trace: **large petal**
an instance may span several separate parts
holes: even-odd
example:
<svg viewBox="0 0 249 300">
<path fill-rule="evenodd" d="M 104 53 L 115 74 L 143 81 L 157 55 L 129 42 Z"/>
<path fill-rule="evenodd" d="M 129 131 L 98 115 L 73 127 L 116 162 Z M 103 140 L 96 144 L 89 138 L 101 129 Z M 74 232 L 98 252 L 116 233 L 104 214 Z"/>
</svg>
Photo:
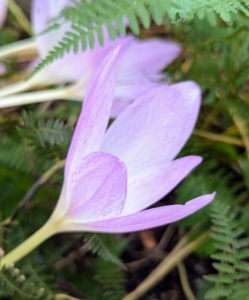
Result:
<svg viewBox="0 0 249 300">
<path fill-rule="evenodd" d="M 127 215 L 138 212 L 148 207 L 153 204 L 159 200 L 167 194 L 181 182 L 188 174 L 191 170 L 201 163 L 202 158 L 197 156 L 188 156 L 167 163 L 152 167 L 143 171 L 128 179 L 127 197 L 124 209 L 122 212 L 122 215 Z"/>
<path fill-rule="evenodd" d="M 132 66 L 130 70 L 134 70 L 132 74 L 128 74 L 127 77 L 119 78 L 118 79 L 117 86 L 115 90 L 115 100 L 119 101 L 120 102 L 127 102 L 136 100 L 139 97 L 149 92 L 153 89 L 159 86 L 168 82 L 164 81 L 166 82 L 160 82 L 156 79 L 153 79 L 153 77 L 159 77 L 160 74 L 145 74 L 140 70 L 132 69 Z"/>
<path fill-rule="evenodd" d="M 60 202 L 57 206 L 55 214 L 65 215 L 64 218 L 66 222 L 74 221 L 77 222 L 83 222 L 101 220 L 118 216 L 122 212 L 126 198 L 127 184 L 127 174 L 125 164 L 116 157 L 102 152 L 94 152 L 81 159 L 72 174 L 70 181 L 66 183 L 66 196 L 63 192 L 62 194 L 65 198 L 61 197 Z"/>
<path fill-rule="evenodd" d="M 139 71 L 143 73 L 156 73 L 161 71 L 177 57 L 180 53 L 181 49 L 180 45 L 176 43 L 161 39 L 150 39 L 140 40 L 136 39 L 131 43 L 129 47 L 125 53 L 120 66 L 120 78 L 127 77 L 127 75 L 131 75 L 134 71 Z"/>
<path fill-rule="evenodd" d="M 2 27 L 5 21 L 6 16 L 7 12 L 7 4 L 8 0 L 1 0 L 0 3 L 0 28 Z"/>
<path fill-rule="evenodd" d="M 90 88 L 89 89 L 73 136 L 70 148 L 68 153 L 65 170 L 66 177 L 70 169 L 73 172 L 76 163 L 80 161 L 82 157 L 94 151 L 98 151 L 100 149 L 104 136 L 108 122 L 113 99 L 113 94 L 116 82 L 118 67 L 120 47 L 116 47 L 106 58 L 100 67 L 98 72 Z"/>
<path fill-rule="evenodd" d="M 120 65 L 120 70 L 118 76 L 118 83 L 115 92 L 115 99 L 124 101 L 135 100 L 140 96 L 148 92 L 159 85 L 159 83 L 162 79 L 161 71 L 179 55 L 181 48 L 178 44 L 166 40 L 158 39 L 148 39 L 142 40 L 134 39 L 130 44 L 123 56 Z M 115 116 L 115 112 L 111 114 Z"/>
<path fill-rule="evenodd" d="M 170 161 L 177 155 L 189 137 L 194 127 L 198 115 L 201 99 L 200 88 L 193 82 L 188 81 L 168 86 L 159 86 L 137 100 L 124 111 L 113 123 L 108 130 L 102 147 L 102 151 L 115 155 L 125 162 L 128 170 L 129 177 L 153 166 Z"/>
<path fill-rule="evenodd" d="M 85 223 L 77 223 L 71 222 L 66 225 L 63 229 L 63 231 L 89 231 L 98 232 L 119 233 L 132 232 L 147 229 L 164 225 L 175 222 L 188 216 L 194 213 L 205 206 L 209 204 L 215 197 L 215 193 L 212 194 L 204 195 L 187 202 L 185 205 L 173 205 L 165 206 L 157 208 L 150 209 L 143 211 L 130 215 L 107 220 Z"/>
</svg>

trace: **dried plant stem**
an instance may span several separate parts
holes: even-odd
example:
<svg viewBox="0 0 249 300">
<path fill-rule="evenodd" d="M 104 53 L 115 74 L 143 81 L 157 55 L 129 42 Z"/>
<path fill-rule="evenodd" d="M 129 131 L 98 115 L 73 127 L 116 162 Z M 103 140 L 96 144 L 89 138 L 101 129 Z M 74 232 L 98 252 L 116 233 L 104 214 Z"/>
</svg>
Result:
<svg viewBox="0 0 249 300">
<path fill-rule="evenodd" d="M 6 57 L 17 56 L 17 57 L 26 56 L 33 56 L 38 54 L 37 49 L 36 43 L 34 39 L 30 38 L 28 39 L 26 39 L 0 47 L 0 59 L 2 59 Z"/>
<path fill-rule="evenodd" d="M 23 198 L 21 202 L 15 211 L 12 215 L 12 216 L 7 219 L 1 223 L 1 227 L 2 226 L 9 224 L 12 220 L 16 218 L 20 211 L 23 207 L 29 200 L 34 194 L 41 185 L 43 184 L 59 170 L 64 167 L 65 163 L 65 159 L 63 160 L 61 160 L 56 163 L 38 179 L 31 188 L 26 194 Z"/>
<path fill-rule="evenodd" d="M 14 16 L 21 27 L 30 35 L 32 35 L 32 31 L 31 26 L 29 21 L 18 5 L 16 3 L 14 0 L 8 0 L 8 5 L 9 9 Z"/>
<path fill-rule="evenodd" d="M 238 115 L 231 110 L 231 114 L 233 118 L 233 120 L 241 136 L 242 140 L 247 152 L 247 156 L 249 160 L 249 132 L 245 123 Z"/>
<path fill-rule="evenodd" d="M 188 300 L 196 300 L 196 299 L 193 293 L 189 284 L 188 278 L 187 274 L 186 269 L 182 261 L 178 263 L 177 266 L 179 272 L 181 284 L 185 295 Z"/>
<path fill-rule="evenodd" d="M 79 300 L 81 299 L 77 298 L 64 294 L 57 294 L 55 297 L 56 300 L 58 299 L 65 300 Z"/>
<path fill-rule="evenodd" d="M 181 261 L 197 248 L 205 241 L 206 241 L 209 236 L 210 231 L 208 231 L 184 247 L 178 250 L 175 249 L 178 248 L 178 245 L 174 248 L 168 256 L 160 263 L 142 283 L 132 292 L 125 296 L 122 300 L 134 300 L 138 299 L 154 286 L 161 280 Z M 185 239 L 185 237 L 182 238 Z"/>
<path fill-rule="evenodd" d="M 217 141 L 229 144 L 235 145 L 240 147 L 244 147 L 244 144 L 242 140 L 238 138 L 227 136 L 228 135 L 217 134 L 202 130 L 198 129 L 195 129 L 193 132 L 193 134 L 210 140 Z"/>
<path fill-rule="evenodd" d="M 215 106 L 210 112 L 203 123 L 201 127 L 202 130 L 207 130 L 209 126 L 215 119 L 220 111 L 220 108 Z"/>
</svg>

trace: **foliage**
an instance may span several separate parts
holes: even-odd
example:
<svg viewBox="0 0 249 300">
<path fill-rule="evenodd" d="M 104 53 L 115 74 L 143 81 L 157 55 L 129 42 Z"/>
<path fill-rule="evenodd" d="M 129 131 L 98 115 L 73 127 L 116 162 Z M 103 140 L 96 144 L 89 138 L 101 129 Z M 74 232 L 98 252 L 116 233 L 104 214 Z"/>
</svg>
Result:
<svg viewBox="0 0 249 300">
<path fill-rule="evenodd" d="M 185 0 L 180 1 L 172 0 L 139 0 L 135 1 L 131 0 L 120 1 L 98 0 L 91 1 L 81 0 L 72 5 L 64 8 L 58 17 L 54 19 L 54 23 L 43 33 L 47 33 L 53 30 L 58 30 L 61 24 L 68 22 L 71 24 L 71 30 L 67 31 L 62 39 L 46 57 L 36 68 L 31 76 L 33 76 L 47 65 L 52 62 L 62 57 L 67 53 L 73 50 L 76 54 L 79 51 L 85 51 L 88 47 L 93 48 L 96 42 L 96 38 L 102 47 L 108 38 L 107 31 L 111 40 L 116 39 L 117 35 L 125 36 L 126 31 L 127 21 L 132 32 L 137 35 L 140 33 L 139 24 L 141 23 L 144 28 L 149 28 L 152 20 L 158 25 L 161 25 L 165 16 L 168 15 L 173 22 L 180 22 L 192 19 L 196 12 L 201 20 L 206 16 L 212 24 L 216 23 L 216 13 L 226 22 L 231 21 L 231 14 L 242 12 L 249 17 L 249 2 L 244 0 L 221 1 L 213 0 L 211 1 L 207 0 L 203 1 Z"/>
<path fill-rule="evenodd" d="M 206 293 L 206 299 L 246 299 L 248 292 L 248 261 L 249 171 L 248 154 L 243 139 L 248 139 L 249 91 L 248 87 L 249 59 L 249 42 L 248 1 L 210 0 L 153 0 L 121 1 L 97 0 L 91 1 L 79 0 L 74 7 L 65 8 L 58 17 L 53 20 L 48 31 L 58 29 L 64 22 L 70 22 L 73 26 L 56 47 L 38 67 L 37 71 L 70 51 L 79 51 L 95 47 L 98 41 L 102 46 L 109 38 L 114 39 L 130 30 L 142 38 L 160 36 L 170 38 L 180 43 L 183 49 L 181 56 L 167 68 L 168 77 L 173 82 L 185 80 L 195 80 L 200 84 L 203 94 L 203 102 L 196 128 L 204 133 L 203 137 L 194 132 L 179 156 L 191 155 L 201 155 L 205 161 L 198 167 L 166 198 L 161 200 L 167 205 L 170 201 L 183 204 L 188 200 L 204 193 L 217 191 L 216 203 L 177 224 L 177 232 L 169 243 L 177 243 L 178 235 L 202 221 L 201 230 L 208 230 L 213 221 L 212 238 L 195 253 L 203 255 L 195 257 L 200 266 L 210 253 L 215 261 L 213 265 L 218 273 L 204 277 L 215 286 Z M 131 281 L 133 277 L 123 271 L 125 262 L 130 260 L 130 253 L 134 252 L 137 260 L 145 255 L 137 234 L 133 234 L 135 246 L 131 243 L 123 258 L 121 254 L 127 244 L 127 240 L 121 235 L 118 240 L 112 235 L 84 233 L 84 242 L 82 246 L 82 237 L 71 234 L 57 235 L 42 245 L 25 260 L 16 265 L 20 270 L 18 274 L 6 268 L 0 275 L 0 289 L 7 291 L 7 299 L 19 299 L 37 296 L 37 291 L 43 288 L 44 298 L 56 294 L 57 288 L 82 299 L 120 299 L 126 294 L 125 287 L 126 281 Z M 1 111 L 0 122 L 0 159 L 1 221 L 5 220 L 13 213 L 25 194 L 40 176 L 59 160 L 65 158 L 72 135 L 75 122 L 79 113 L 81 104 L 63 101 L 58 101 L 43 109 L 36 105 L 25 106 L 26 111 L 22 113 L 20 107 Z M 21 211 L 14 223 L 22 224 L 23 232 L 9 226 L 5 228 L 1 226 L 1 247 L 7 252 L 39 228 L 49 216 L 59 196 L 63 178 L 62 171 L 51 178 L 35 194 Z M 143 268 L 142 275 L 128 288 L 133 288 L 143 280 L 154 268 L 154 263 Z M 1 32 L 0 36 L 8 35 L 19 36 L 20 32 L 15 27 L 15 22 L 10 21 L 7 25 L 12 28 Z M 66 258 L 70 262 L 62 268 L 58 268 L 57 262 Z M 232 137 L 241 145 L 222 141 L 221 138 Z M 17 71 L 23 66 L 13 60 L 10 65 Z M 238 119 L 246 132 L 241 132 L 237 124 Z M 217 134 L 218 141 L 211 138 L 207 133 Z M 86 247 L 89 251 L 82 254 L 82 247 Z M 10 70 L 6 77 L 10 77 L 14 70 Z M 72 253 L 77 253 L 76 257 L 71 258 Z M 56 285 L 51 284 L 51 276 Z M 27 279 L 20 281 L 22 275 Z M 152 294 L 147 297 L 157 297 Z"/>
<path fill-rule="evenodd" d="M 232 299 L 230 300 L 246 299 L 249 291 L 248 287 L 249 279 L 249 263 L 245 260 L 249 258 L 249 250 L 248 248 L 249 238 L 245 236 L 245 232 L 240 222 L 238 211 L 234 210 L 231 210 L 229 206 L 216 202 L 212 207 L 213 212 L 212 212 L 211 216 L 213 224 L 211 237 L 216 241 L 215 246 L 220 252 L 211 255 L 212 258 L 218 261 L 218 262 L 213 263 L 213 267 L 220 273 L 218 274 L 204 276 L 206 279 L 214 283 L 216 285 L 206 293 L 205 298 L 208 299 Z"/>
<path fill-rule="evenodd" d="M 127 240 L 123 240 L 123 243 L 119 244 L 119 247 L 117 247 L 117 244 L 113 236 L 109 234 L 94 234 L 96 235 L 89 234 L 85 234 L 85 236 L 84 240 L 89 242 L 88 247 L 89 250 L 94 254 L 96 254 L 103 258 L 104 260 L 109 261 L 115 264 L 124 269 L 125 269 L 124 265 L 121 260 L 117 257 L 117 253 L 120 252 L 125 245 Z M 115 253 L 113 253 L 107 248 L 113 249 Z M 121 247 L 121 249 L 117 249 Z M 116 256 L 115 254 L 116 251 Z"/>
</svg>

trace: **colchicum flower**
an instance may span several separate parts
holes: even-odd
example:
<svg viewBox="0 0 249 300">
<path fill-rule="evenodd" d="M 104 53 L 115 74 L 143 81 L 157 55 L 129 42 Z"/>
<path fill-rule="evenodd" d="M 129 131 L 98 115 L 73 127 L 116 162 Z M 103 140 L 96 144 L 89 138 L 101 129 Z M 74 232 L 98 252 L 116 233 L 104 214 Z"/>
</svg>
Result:
<svg viewBox="0 0 249 300">
<path fill-rule="evenodd" d="M 136 231 L 167 224 L 181 219 L 195 212 L 213 200 L 215 193 L 201 196 L 188 202 L 184 205 L 172 205 L 154 208 L 146 209 L 168 193 L 194 168 L 201 162 L 202 158 L 198 156 L 189 156 L 174 160 L 177 155 L 191 134 L 198 115 L 201 100 L 199 87 L 193 82 L 189 81 L 171 85 L 157 87 L 138 99 L 122 113 L 118 117 L 106 131 L 112 104 L 118 69 L 118 47 L 105 59 L 87 94 L 72 140 L 66 161 L 63 188 L 57 205 L 51 217 L 45 225 L 25 242 L 2 259 L 2 265 L 14 262 L 26 254 L 48 237 L 58 232 L 77 231 L 86 231 L 120 233 Z"/>
<path fill-rule="evenodd" d="M 113 115 L 120 113 L 134 99 L 153 88 L 159 85 L 158 77 L 160 77 L 161 71 L 177 57 L 181 50 L 180 46 L 176 43 L 161 39 L 146 39 L 141 41 L 130 35 L 123 37 L 118 37 L 114 42 L 110 40 L 106 29 L 104 29 L 105 37 L 105 44 L 102 48 L 97 41 L 93 50 L 88 48 L 85 52 L 79 51 L 76 55 L 72 50 L 60 59 L 50 64 L 30 80 L 2 89 L 0 93 L 1 98 L 29 89 L 35 86 L 44 85 L 72 83 L 73 84 L 60 89 L 31 93 L 27 93 L 6 98 L 0 100 L 0 108 L 8 106 L 60 99 L 68 99 L 80 101 L 84 98 L 88 86 L 101 63 L 106 55 L 119 44 L 125 45 L 125 50 L 121 59 L 115 95 L 115 99 L 120 100 L 114 102 Z M 33 0 L 31 17 L 33 30 L 35 34 L 40 33 L 47 28 L 49 19 L 57 16 L 63 8 L 72 2 L 68 0 Z M 70 31 L 70 22 L 62 25 L 59 29 L 40 36 L 36 38 L 37 47 L 40 55 L 40 59 L 44 59 L 52 48 L 57 45 L 64 35 L 66 31 Z M 39 62 L 35 61 L 32 65 L 31 69 Z"/>
</svg>

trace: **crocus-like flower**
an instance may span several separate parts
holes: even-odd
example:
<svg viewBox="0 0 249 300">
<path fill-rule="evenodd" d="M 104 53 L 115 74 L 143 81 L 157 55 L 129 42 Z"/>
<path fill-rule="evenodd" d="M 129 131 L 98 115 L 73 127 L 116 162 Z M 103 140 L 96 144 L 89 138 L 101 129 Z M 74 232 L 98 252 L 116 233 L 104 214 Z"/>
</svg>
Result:
<svg viewBox="0 0 249 300">
<path fill-rule="evenodd" d="M 201 157 L 195 156 L 189 156 L 173 160 L 187 140 L 193 129 L 198 113 L 200 105 L 200 89 L 194 82 L 185 82 L 167 86 L 161 86 L 154 89 L 131 104 L 112 124 L 106 131 L 112 104 L 117 75 L 118 48 L 109 54 L 88 91 L 75 131 L 67 157 L 66 161 L 63 188 L 57 205 L 49 221 L 35 234 L 27 242 L 30 246 L 22 245 L 11 253 L 2 259 L 2 264 L 8 264 L 20 258 L 46 238 L 58 232 L 75 231 L 91 231 L 117 233 L 130 232 L 167 224 L 183 218 L 195 212 L 212 201 L 214 194 L 204 195 L 190 201 L 183 205 L 171 205 L 144 210 L 169 192 L 195 167 L 202 161 Z"/>
<path fill-rule="evenodd" d="M 79 51 L 76 55 L 72 50 L 60 59 L 47 66 L 31 80 L 0 91 L 0 97 L 2 98 L 14 93 L 20 92 L 40 84 L 44 85 L 55 84 L 72 83 L 72 86 L 68 86 L 56 92 L 26 94 L 11 98 L 0 100 L 0 107 L 36 102 L 59 99 L 68 99 L 82 101 L 85 95 L 87 88 L 103 59 L 116 45 L 120 44 L 125 45 L 125 50 L 122 56 L 115 93 L 115 99 L 119 100 L 114 103 L 113 111 L 113 115 L 117 115 L 121 111 L 134 99 L 158 85 L 158 78 L 161 71 L 179 55 L 181 49 L 179 45 L 175 43 L 161 39 L 147 39 L 140 41 L 130 34 L 125 37 L 118 37 L 114 42 L 110 40 L 106 29 L 104 29 L 105 37 L 105 44 L 102 48 L 97 41 L 94 49 L 88 49 L 83 52 Z M 67 0 L 33 0 L 31 17 L 33 30 L 36 35 L 48 27 L 48 21 L 52 18 L 57 16 L 66 5 L 70 5 L 71 1 Z M 40 36 L 36 38 L 37 47 L 41 59 L 45 58 L 49 52 L 62 38 L 67 30 L 69 32 L 71 24 L 69 22 L 62 25 L 60 29 Z M 33 63 L 31 69 L 35 66 Z"/>
<path fill-rule="evenodd" d="M 0 3 L 0 28 L 2 27 L 5 21 L 7 13 L 7 4 L 8 0 L 1 0 Z"/>
</svg>

